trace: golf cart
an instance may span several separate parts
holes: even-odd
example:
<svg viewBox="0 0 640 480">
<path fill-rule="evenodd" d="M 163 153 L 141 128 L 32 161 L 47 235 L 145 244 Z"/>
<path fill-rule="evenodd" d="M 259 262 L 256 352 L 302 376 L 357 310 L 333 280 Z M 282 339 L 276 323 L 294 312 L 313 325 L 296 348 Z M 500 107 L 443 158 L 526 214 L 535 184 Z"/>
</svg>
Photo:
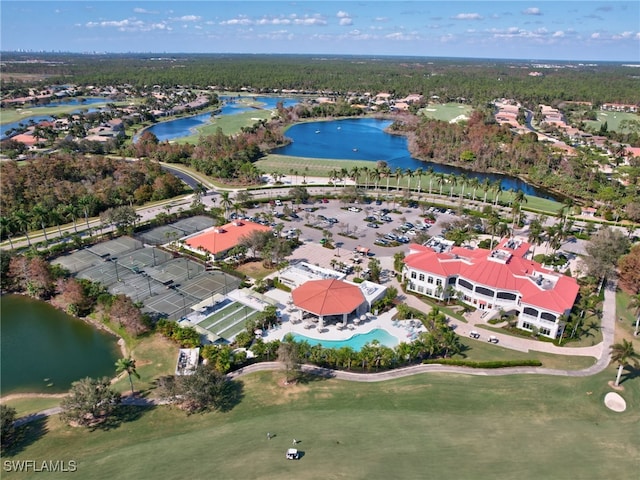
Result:
<svg viewBox="0 0 640 480">
<path fill-rule="evenodd" d="M 286 453 L 286 458 L 289 460 L 294 460 L 299 459 L 299 454 L 297 449 L 293 448 L 289 448 Z"/>
<path fill-rule="evenodd" d="M 473 330 L 469 333 L 470 338 L 476 339 L 480 338 L 480 334 L 477 331 Z"/>
<path fill-rule="evenodd" d="M 499 340 L 496 336 L 492 335 L 488 337 L 488 342 L 491 343 L 497 344 Z"/>
</svg>

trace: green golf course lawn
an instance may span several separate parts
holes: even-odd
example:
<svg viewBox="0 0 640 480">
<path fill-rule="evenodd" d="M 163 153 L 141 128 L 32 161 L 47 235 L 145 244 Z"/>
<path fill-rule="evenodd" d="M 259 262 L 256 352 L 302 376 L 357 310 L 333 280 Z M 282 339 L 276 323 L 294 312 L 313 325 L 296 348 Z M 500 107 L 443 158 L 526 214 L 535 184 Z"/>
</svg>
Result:
<svg viewBox="0 0 640 480">
<path fill-rule="evenodd" d="M 426 374 L 380 383 L 355 383 L 311 377 L 294 386 L 280 387 L 281 372 L 265 372 L 242 377 L 242 399 L 229 412 L 188 415 L 172 407 L 134 408 L 132 418 L 111 429 L 92 431 L 64 426 L 56 416 L 33 425 L 47 431 L 15 454 L 3 456 L 3 460 L 76 460 L 80 478 L 245 479 L 408 479 L 439 478 L 481 479 L 583 479 L 634 478 L 640 456 L 640 430 L 639 426 L 640 382 L 636 377 L 623 382 L 627 411 L 615 414 L 603 405 L 604 395 L 611 390 L 606 383 L 615 378 L 615 366 L 598 375 L 586 379 L 529 375 L 489 377 L 448 374 Z M 285 452 L 295 438 L 303 455 L 299 461 L 286 461 Z M 29 478 L 28 473 L 5 473 L 4 478 Z M 47 478 L 57 478 L 67 474 L 50 474 Z"/>
</svg>

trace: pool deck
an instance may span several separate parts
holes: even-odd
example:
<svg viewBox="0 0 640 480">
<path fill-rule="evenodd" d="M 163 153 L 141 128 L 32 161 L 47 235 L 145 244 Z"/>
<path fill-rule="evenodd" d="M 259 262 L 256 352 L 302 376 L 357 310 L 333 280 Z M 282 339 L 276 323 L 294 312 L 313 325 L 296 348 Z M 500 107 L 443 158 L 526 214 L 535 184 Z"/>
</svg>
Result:
<svg viewBox="0 0 640 480">
<path fill-rule="evenodd" d="M 321 332 L 315 323 L 313 328 L 304 328 L 310 323 L 306 321 L 295 323 L 300 317 L 300 311 L 294 307 L 286 307 L 281 310 L 282 324 L 263 333 L 262 337 L 265 342 L 280 340 L 288 333 L 298 334 L 318 340 L 346 340 L 357 334 L 365 334 L 375 329 L 382 329 L 398 339 L 398 343 L 404 342 L 408 343 L 412 341 L 411 335 L 426 331 L 420 320 L 393 321 L 392 316 L 396 310 L 386 312 L 378 316 L 374 316 L 368 320 L 355 325 L 350 319 L 346 329 L 339 330 L 335 324 L 325 325 Z"/>
</svg>

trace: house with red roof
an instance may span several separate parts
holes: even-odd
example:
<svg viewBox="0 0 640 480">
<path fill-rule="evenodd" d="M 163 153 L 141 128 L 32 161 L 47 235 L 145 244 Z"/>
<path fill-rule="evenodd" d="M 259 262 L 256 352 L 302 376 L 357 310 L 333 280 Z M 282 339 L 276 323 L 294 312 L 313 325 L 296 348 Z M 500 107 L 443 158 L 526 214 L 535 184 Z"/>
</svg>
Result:
<svg viewBox="0 0 640 480">
<path fill-rule="evenodd" d="M 205 252 L 211 255 L 213 259 L 220 259 L 224 257 L 228 251 L 239 244 L 243 237 L 250 235 L 253 231 L 270 231 L 271 227 L 244 220 L 236 220 L 224 225 L 211 228 L 188 237 L 184 242 L 187 247 L 199 252 Z"/>
<path fill-rule="evenodd" d="M 568 315 L 577 297 L 579 288 L 575 279 L 545 268 L 538 263 L 526 258 L 530 245 L 523 240 L 514 238 L 505 238 L 492 250 L 477 248 L 449 247 L 444 249 L 442 245 L 410 245 L 409 255 L 404 259 L 403 277 L 409 291 L 440 299 L 456 298 L 481 310 L 501 310 L 518 314 L 518 328 L 531 331 L 535 328 L 543 336 L 554 339 L 562 333 L 564 326 L 563 316 Z"/>
</svg>

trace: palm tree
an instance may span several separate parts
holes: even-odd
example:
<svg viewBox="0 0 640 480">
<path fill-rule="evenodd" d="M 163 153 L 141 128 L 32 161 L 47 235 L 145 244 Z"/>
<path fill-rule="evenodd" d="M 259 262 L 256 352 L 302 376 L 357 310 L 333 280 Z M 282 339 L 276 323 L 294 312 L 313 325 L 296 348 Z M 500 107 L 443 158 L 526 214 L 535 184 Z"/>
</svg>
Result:
<svg viewBox="0 0 640 480">
<path fill-rule="evenodd" d="M 484 203 L 486 203 L 488 193 L 491 188 L 491 181 L 487 178 L 485 178 L 481 185 L 481 187 L 484 192 L 483 204 Z"/>
<path fill-rule="evenodd" d="M 13 216 L 18 227 L 21 228 L 27 240 L 29 248 L 31 245 L 30 238 L 28 234 L 29 230 L 29 222 L 30 218 L 28 213 L 21 209 L 14 211 Z"/>
<path fill-rule="evenodd" d="M 467 176 L 465 174 L 461 174 L 458 181 L 461 186 L 460 199 L 462 201 L 464 194 L 465 187 L 469 184 L 469 180 Z"/>
<path fill-rule="evenodd" d="M 535 255 L 535 248 L 543 243 L 543 227 L 540 218 L 536 217 L 531 221 L 529 225 L 529 229 L 528 240 L 534 247 L 532 254 L 532 260 Z"/>
<path fill-rule="evenodd" d="M 391 169 L 387 166 L 383 168 L 383 173 L 385 176 L 387 181 L 386 182 L 386 190 L 388 194 L 389 188 L 389 184 L 391 173 Z"/>
<path fill-rule="evenodd" d="M 233 203 L 230 197 L 230 192 L 226 191 L 222 191 L 221 193 L 220 191 L 220 202 L 219 200 L 220 205 L 224 210 L 224 216 L 225 220 L 228 219 L 228 212 Z"/>
<path fill-rule="evenodd" d="M 2 236 L 6 235 L 9 240 L 10 245 L 11 249 L 14 249 L 11 236 L 12 234 L 13 220 L 9 217 L 1 216 L 0 219 L 0 229 Z"/>
<path fill-rule="evenodd" d="M 429 176 L 429 196 L 431 196 L 432 192 L 432 186 L 434 178 L 434 171 L 433 167 L 428 167 L 427 172 L 427 173 Z"/>
<path fill-rule="evenodd" d="M 519 225 L 520 221 L 521 207 L 522 203 L 527 203 L 528 201 L 526 196 L 522 190 L 518 189 L 513 196 L 512 210 L 513 216 L 513 227 L 515 231 L 516 225 L 516 215 L 518 220 L 517 224 Z"/>
<path fill-rule="evenodd" d="M 399 187 L 400 181 L 404 174 L 403 173 L 402 168 L 398 167 L 395 170 L 394 174 L 395 174 L 397 180 L 396 185 L 396 191 L 399 191 Z"/>
<path fill-rule="evenodd" d="M 477 190 L 480 186 L 480 182 L 478 178 L 476 177 L 472 177 L 469 181 L 468 183 L 470 188 L 472 188 L 472 200 L 475 201 L 476 199 L 476 192 Z"/>
<path fill-rule="evenodd" d="M 500 219 L 498 215 L 493 211 L 489 216 L 487 220 L 488 225 L 487 226 L 487 230 L 491 235 L 490 250 L 492 250 L 495 236 L 498 231 L 498 227 L 500 223 Z"/>
<path fill-rule="evenodd" d="M 421 194 L 422 183 L 423 169 L 421 168 L 417 168 L 414 173 L 417 178 L 418 178 L 418 182 L 417 186 L 418 194 Z"/>
<path fill-rule="evenodd" d="M 493 189 L 495 191 L 495 195 L 494 204 L 496 207 L 498 205 L 499 197 L 503 190 L 501 182 L 499 180 L 494 184 Z"/>
<path fill-rule="evenodd" d="M 38 203 L 32 209 L 32 220 L 35 224 L 39 224 L 43 231 L 45 242 L 49 242 L 46 230 L 46 222 L 50 213 L 48 209 L 42 204 Z"/>
<path fill-rule="evenodd" d="M 411 179 L 415 176 L 414 171 L 408 168 L 407 168 L 404 173 L 404 174 L 408 179 L 408 187 L 407 191 L 410 192 L 411 192 Z"/>
<path fill-rule="evenodd" d="M 458 183 L 458 177 L 454 174 L 448 176 L 448 182 L 450 186 L 450 198 L 453 198 L 453 193 L 454 187 L 456 187 Z"/>
<path fill-rule="evenodd" d="M 83 210 L 84 215 L 86 224 L 86 228 L 89 229 L 89 223 L 88 219 L 90 210 L 92 210 L 95 203 L 94 199 L 95 198 L 89 195 L 85 195 L 78 199 L 78 204 Z"/>
<path fill-rule="evenodd" d="M 354 181 L 354 184 L 357 190 L 358 182 L 358 175 L 360 171 L 360 169 L 356 166 L 354 166 L 349 173 L 349 177 Z"/>
<path fill-rule="evenodd" d="M 121 358 L 115 363 L 117 375 L 125 371 L 128 375 L 130 383 L 132 395 L 134 395 L 134 389 L 132 379 L 132 375 L 136 376 L 136 378 L 140 379 L 140 375 L 136 372 L 136 364 L 135 360 L 130 357 L 128 358 Z"/>
<path fill-rule="evenodd" d="M 361 172 L 364 172 L 365 176 L 365 189 L 368 189 L 369 187 L 370 178 L 371 170 L 368 168 L 370 167 L 364 166 L 366 167 L 361 167 Z"/>
<path fill-rule="evenodd" d="M 442 196 L 442 192 L 444 183 L 446 183 L 446 175 L 442 173 L 439 172 L 435 174 L 436 180 L 436 182 L 439 187 L 439 195 Z"/>
<path fill-rule="evenodd" d="M 63 209 L 63 214 L 67 219 L 71 219 L 73 224 L 74 230 L 76 234 L 78 233 L 77 226 L 77 219 L 79 211 L 77 206 L 72 203 L 68 203 L 70 204 L 65 205 Z"/>
<path fill-rule="evenodd" d="M 625 339 L 623 339 L 621 343 L 611 345 L 611 361 L 618 362 L 619 368 L 614 386 L 619 386 L 620 377 L 625 366 L 631 363 L 636 367 L 638 366 L 637 358 L 640 358 L 640 355 L 634 351 L 633 344 Z"/>
</svg>

